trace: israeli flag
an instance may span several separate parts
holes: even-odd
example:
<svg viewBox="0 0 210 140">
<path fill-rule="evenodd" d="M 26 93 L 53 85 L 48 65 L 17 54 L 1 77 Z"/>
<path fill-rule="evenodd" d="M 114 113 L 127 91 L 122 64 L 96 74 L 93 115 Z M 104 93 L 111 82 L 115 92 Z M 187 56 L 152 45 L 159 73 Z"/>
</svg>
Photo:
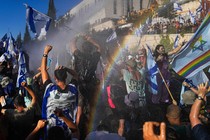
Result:
<svg viewBox="0 0 210 140">
<path fill-rule="evenodd" d="M 25 57 L 23 52 L 21 52 L 19 53 L 18 64 L 19 64 L 18 75 L 17 80 L 16 87 L 19 87 L 17 88 L 21 87 L 21 83 L 24 81 L 27 82 L 26 79 L 26 72 L 27 74 L 26 64 Z"/>
<path fill-rule="evenodd" d="M 149 46 L 146 43 L 147 50 L 148 48 L 147 61 L 148 77 L 147 76 L 148 86 L 149 92 L 153 94 L 157 94 L 158 92 L 158 87 L 156 77 L 157 72 L 158 74 L 158 68 L 156 63 L 153 57 L 152 52 Z"/>
<path fill-rule="evenodd" d="M 182 11 L 182 6 L 181 8 L 180 4 L 176 3 L 174 3 L 173 7 L 174 5 L 174 11 Z"/>
<path fill-rule="evenodd" d="M 177 35 L 175 39 L 173 49 L 174 47 L 174 49 L 178 47 L 179 41 L 179 36 Z"/>
<path fill-rule="evenodd" d="M 196 10 L 196 15 L 201 12 L 202 12 L 202 5 L 201 2 L 199 6 Z"/>
<path fill-rule="evenodd" d="M 189 9 L 190 20 L 192 24 L 196 24 L 195 14 L 194 16 L 193 14 Z"/>
<path fill-rule="evenodd" d="M 7 48 L 7 52 L 13 57 L 17 56 L 16 55 L 15 48 L 15 40 L 12 35 L 12 33 L 9 39 L 8 47 Z"/>
<path fill-rule="evenodd" d="M 185 22 L 184 18 L 181 16 L 179 16 L 179 22 L 180 24 L 184 24 Z"/>
<path fill-rule="evenodd" d="M 107 43 L 117 38 L 117 36 L 116 31 L 113 31 L 113 32 L 106 40 Z"/>
<path fill-rule="evenodd" d="M 140 23 L 139 29 L 138 27 L 135 31 L 135 35 L 138 37 L 140 37 L 142 35 L 143 31 L 144 25 L 141 25 Z"/>
<path fill-rule="evenodd" d="M 7 36 L 7 32 L 1 39 L 2 42 L 6 41 L 8 37 Z"/>
<path fill-rule="evenodd" d="M 8 46 L 9 38 L 7 34 L 7 32 L 2 38 L 0 42 L 1 42 L 1 46 L 5 49 L 3 50 L 6 51 Z"/>
<path fill-rule="evenodd" d="M 51 22 L 51 18 L 48 16 L 38 11 L 31 7 L 26 4 L 25 3 L 26 9 L 26 20 L 27 24 L 32 32 L 36 35 L 34 36 L 40 40 L 42 40 L 46 38 L 46 35 L 49 28 Z"/>
</svg>

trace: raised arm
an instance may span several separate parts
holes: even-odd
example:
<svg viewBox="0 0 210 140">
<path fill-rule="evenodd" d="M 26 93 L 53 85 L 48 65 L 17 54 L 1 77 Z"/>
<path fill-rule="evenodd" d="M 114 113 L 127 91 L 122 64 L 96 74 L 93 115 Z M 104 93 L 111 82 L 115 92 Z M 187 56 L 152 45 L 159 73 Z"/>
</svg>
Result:
<svg viewBox="0 0 210 140">
<path fill-rule="evenodd" d="M 198 97 L 193 104 L 191 108 L 190 114 L 189 118 L 190 117 L 191 126 L 192 128 L 198 124 L 201 124 L 201 122 L 199 118 L 200 112 L 200 110 L 203 104 L 205 103 L 206 99 L 206 94 L 209 90 L 210 92 L 210 87 L 208 87 L 208 83 L 206 82 L 207 83 L 203 83 L 199 85 L 198 86 Z"/>
<path fill-rule="evenodd" d="M 176 48 L 168 52 L 168 55 L 172 55 L 177 53 L 178 52 L 179 52 L 183 45 L 182 44 L 178 44 L 180 45 Z"/>
<path fill-rule="evenodd" d="M 47 71 L 47 61 L 48 53 L 52 50 L 52 46 L 48 45 L 47 45 L 44 50 L 43 56 L 41 62 L 41 66 L 40 71 L 41 69 L 42 80 L 44 84 L 45 82 L 45 81 L 49 79 L 49 75 Z"/>
<path fill-rule="evenodd" d="M 93 44 L 97 49 L 98 52 L 101 52 L 101 47 L 100 46 L 94 39 L 87 35 L 84 35 L 84 39 L 85 39 L 89 42 Z"/>
<path fill-rule="evenodd" d="M 61 109 L 56 108 L 54 112 L 56 116 L 57 116 L 63 120 L 70 129 L 76 130 L 77 128 L 76 124 L 74 123 L 66 117 L 63 113 Z"/>
<path fill-rule="evenodd" d="M 31 89 L 27 86 L 26 82 L 22 82 L 21 85 L 21 86 L 25 88 L 32 98 L 32 100 L 30 106 L 34 106 L 35 102 L 36 104 L 37 99 L 32 89 Z"/>
<path fill-rule="evenodd" d="M 47 121 L 45 120 L 39 120 L 36 126 L 32 132 L 26 137 L 26 140 L 35 140 L 37 135 L 38 135 L 38 133 L 40 130 L 41 129 L 45 127 Z"/>
</svg>

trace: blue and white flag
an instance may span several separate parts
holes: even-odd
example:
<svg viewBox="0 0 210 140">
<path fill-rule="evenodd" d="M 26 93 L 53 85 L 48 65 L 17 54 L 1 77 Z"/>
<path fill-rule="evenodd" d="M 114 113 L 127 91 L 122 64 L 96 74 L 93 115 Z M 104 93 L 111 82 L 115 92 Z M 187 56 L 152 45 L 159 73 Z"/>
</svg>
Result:
<svg viewBox="0 0 210 140">
<path fill-rule="evenodd" d="M 144 25 L 141 25 L 140 23 L 139 29 L 138 27 L 135 31 L 135 35 L 138 37 L 140 37 L 142 35 L 143 31 Z"/>
<path fill-rule="evenodd" d="M 107 43 L 117 38 L 117 35 L 115 30 L 113 30 L 113 32 L 106 40 Z"/>
<path fill-rule="evenodd" d="M 2 42 L 6 41 L 8 37 L 7 36 L 7 32 L 1 39 Z"/>
<path fill-rule="evenodd" d="M 201 2 L 199 6 L 196 10 L 196 15 L 198 15 L 198 13 L 202 12 L 202 6 Z"/>
<path fill-rule="evenodd" d="M 49 28 L 51 22 L 51 18 L 48 16 L 38 11 L 31 7 L 26 4 L 25 3 L 26 9 L 26 20 L 27 24 L 32 32 L 33 32 L 38 39 L 41 40 L 45 39 L 46 37 L 47 32 Z"/>
<path fill-rule="evenodd" d="M 176 3 L 173 4 L 174 10 L 175 11 L 182 11 L 182 6 L 181 8 L 180 4 Z"/>
<path fill-rule="evenodd" d="M 204 83 L 209 81 L 208 77 L 206 75 L 203 71 L 202 69 L 201 71 L 197 73 L 193 76 L 188 78 L 189 79 L 185 79 L 186 82 L 192 86 L 196 88 L 199 84 Z M 182 95 L 183 95 L 185 91 L 185 87 L 183 86 L 182 85 L 180 96 L 180 103 L 183 104 L 183 100 Z"/>
<path fill-rule="evenodd" d="M 193 76 L 197 73 L 209 66 L 210 66 L 210 43 L 209 39 L 210 31 L 210 11 L 204 19 L 202 23 L 197 30 L 190 40 L 185 44 L 181 50 L 177 53 L 172 62 L 172 67 L 176 73 L 183 77 L 188 78 Z"/>
<path fill-rule="evenodd" d="M 10 57 L 15 57 L 16 56 L 15 47 L 15 40 L 12 35 L 11 33 L 9 40 L 8 46 L 6 52 L 12 56 Z"/>
<path fill-rule="evenodd" d="M 180 37 L 179 39 L 179 35 L 177 35 L 175 39 L 173 49 L 174 47 L 174 49 L 178 47 Z"/>
<path fill-rule="evenodd" d="M 148 86 L 149 92 L 153 94 L 157 94 L 158 92 L 158 87 L 156 77 L 157 72 L 158 74 L 158 68 L 156 63 L 152 54 L 152 52 L 149 46 L 146 44 L 148 50 L 147 59 L 147 63 L 148 77 L 147 75 Z"/>
<path fill-rule="evenodd" d="M 7 39 L 8 41 L 7 33 L 1 38 L 0 43 L 0 50 L 3 54 L 6 50 L 5 48 L 7 45 Z"/>
<path fill-rule="evenodd" d="M 194 16 L 193 14 L 189 9 L 190 20 L 192 24 L 196 24 L 195 14 Z"/>
<path fill-rule="evenodd" d="M 184 24 L 185 22 L 184 18 L 181 16 L 179 16 L 179 22 L 180 24 Z"/>
<path fill-rule="evenodd" d="M 24 81 L 27 82 L 26 79 L 26 72 L 27 74 L 26 64 L 25 57 L 23 52 L 20 52 L 19 54 L 18 63 L 19 65 L 18 74 L 16 86 L 17 87 L 19 88 L 20 87 L 22 82 Z"/>
<path fill-rule="evenodd" d="M 7 33 L 2 37 L 1 42 L 3 43 L 2 46 L 6 52 L 8 46 L 9 38 L 7 35 Z"/>
</svg>

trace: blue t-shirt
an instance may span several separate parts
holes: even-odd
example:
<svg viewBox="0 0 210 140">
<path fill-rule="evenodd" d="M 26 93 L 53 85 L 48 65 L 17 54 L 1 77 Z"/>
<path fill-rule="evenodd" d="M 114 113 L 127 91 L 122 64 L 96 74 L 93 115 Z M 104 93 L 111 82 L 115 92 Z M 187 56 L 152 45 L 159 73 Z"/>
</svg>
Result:
<svg viewBox="0 0 210 140">
<path fill-rule="evenodd" d="M 192 132 L 194 140 L 210 140 L 210 132 L 208 132 L 204 125 L 200 124 L 198 124 L 192 128 Z"/>
</svg>

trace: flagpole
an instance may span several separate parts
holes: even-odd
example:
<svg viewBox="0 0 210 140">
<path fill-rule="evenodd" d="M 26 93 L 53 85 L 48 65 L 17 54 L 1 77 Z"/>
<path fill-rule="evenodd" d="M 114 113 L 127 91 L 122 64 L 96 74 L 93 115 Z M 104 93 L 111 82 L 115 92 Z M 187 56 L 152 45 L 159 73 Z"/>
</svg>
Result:
<svg viewBox="0 0 210 140">
<path fill-rule="evenodd" d="M 166 86 L 166 88 L 172 100 L 172 102 L 174 105 L 177 105 L 177 102 L 174 100 L 173 96 L 170 90 L 169 90 L 169 88 L 159 68 L 158 68 L 158 66 L 157 66 L 157 71 L 158 71 L 158 73 L 159 73 L 163 81 L 165 86 Z M 149 52 L 150 52 L 154 62 L 155 61 L 155 63 L 157 62 L 155 60 L 152 54 L 152 52 L 149 46 L 146 44 L 147 47 Z M 157 64 L 156 64 L 157 65 Z"/>
<path fill-rule="evenodd" d="M 161 72 L 159 68 L 157 68 L 158 71 L 164 83 L 164 85 L 165 85 L 168 92 L 172 100 L 172 103 L 175 105 L 177 105 L 177 102 L 175 101 L 171 92 L 169 89 L 169 88 Z"/>
</svg>

